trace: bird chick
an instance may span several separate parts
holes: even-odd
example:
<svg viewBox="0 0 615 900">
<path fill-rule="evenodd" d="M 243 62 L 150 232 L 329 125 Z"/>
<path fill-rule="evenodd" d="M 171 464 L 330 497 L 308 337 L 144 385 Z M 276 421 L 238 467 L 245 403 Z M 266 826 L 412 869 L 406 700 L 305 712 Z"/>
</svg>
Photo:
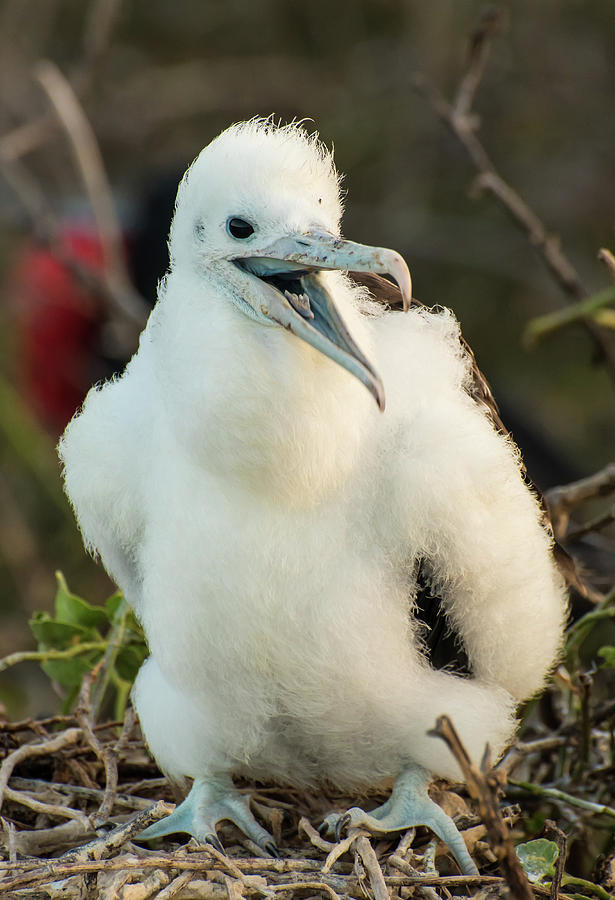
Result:
<svg viewBox="0 0 615 900">
<path fill-rule="evenodd" d="M 149 747 L 162 769 L 173 779 L 193 778 L 191 793 L 170 817 L 146 830 L 143 839 L 181 831 L 215 843 L 217 822 L 229 818 L 262 847 L 275 853 L 275 844 L 232 783 L 233 774 L 311 787 L 327 781 L 350 792 L 396 778 L 390 801 L 368 814 L 357 807 L 324 823 L 335 832 L 348 822 L 382 834 L 424 823 L 447 842 L 464 873 L 477 871 L 455 826 L 426 793 L 431 776 L 462 777 L 448 747 L 428 733 L 438 715 L 449 714 L 474 761 L 481 759 L 487 741 L 497 755 L 513 734 L 515 705 L 539 690 L 560 649 L 565 611 L 564 591 L 536 498 L 523 481 L 517 450 L 476 397 L 476 371 L 451 311 L 411 307 L 405 314 L 375 303 L 354 273 L 389 274 L 397 283 L 406 307 L 412 299 L 409 271 L 397 252 L 347 242 L 339 236 L 342 210 L 338 175 L 328 149 L 298 126 L 254 120 L 230 127 L 201 152 L 180 183 L 169 243 L 171 263 L 138 349 L 122 377 L 92 389 L 60 442 L 66 488 L 89 551 L 99 556 L 143 623 L 151 654 L 139 673 L 133 697 Z M 468 661 L 469 677 L 432 666 L 417 608 L 425 585 Z"/>
</svg>

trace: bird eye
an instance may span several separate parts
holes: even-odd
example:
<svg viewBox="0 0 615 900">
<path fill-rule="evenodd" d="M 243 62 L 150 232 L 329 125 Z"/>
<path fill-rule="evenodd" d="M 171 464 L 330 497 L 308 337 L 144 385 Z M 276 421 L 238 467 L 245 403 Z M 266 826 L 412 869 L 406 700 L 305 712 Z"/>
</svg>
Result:
<svg viewBox="0 0 615 900">
<path fill-rule="evenodd" d="M 227 230 L 230 235 L 238 239 L 245 239 L 251 236 L 254 232 L 254 228 L 250 223 L 243 219 L 236 217 L 232 217 L 227 222 Z"/>
</svg>

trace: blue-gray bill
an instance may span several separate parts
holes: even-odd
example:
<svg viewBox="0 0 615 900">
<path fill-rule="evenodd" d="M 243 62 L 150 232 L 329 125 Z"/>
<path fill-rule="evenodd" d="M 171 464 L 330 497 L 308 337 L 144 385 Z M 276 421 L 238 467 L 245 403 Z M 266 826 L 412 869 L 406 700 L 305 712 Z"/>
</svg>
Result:
<svg viewBox="0 0 615 900">
<path fill-rule="evenodd" d="M 305 341 L 356 376 L 373 395 L 381 412 L 385 404 L 384 388 L 380 377 L 354 340 L 342 318 L 333 295 L 321 274 L 322 270 L 338 270 L 390 275 L 398 283 L 406 309 L 411 301 L 412 285 L 409 270 L 403 258 L 393 250 L 358 244 L 325 232 L 309 232 L 284 236 L 257 254 L 234 257 L 234 261 L 244 270 L 259 278 L 263 286 L 260 312 Z"/>
</svg>

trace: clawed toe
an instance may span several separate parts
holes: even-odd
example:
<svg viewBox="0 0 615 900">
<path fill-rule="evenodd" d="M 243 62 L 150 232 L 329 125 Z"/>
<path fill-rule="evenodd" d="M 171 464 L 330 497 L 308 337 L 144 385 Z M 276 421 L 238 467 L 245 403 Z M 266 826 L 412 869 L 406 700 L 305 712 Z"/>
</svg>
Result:
<svg viewBox="0 0 615 900">
<path fill-rule="evenodd" d="M 225 853 L 224 848 L 221 842 L 215 833 L 209 833 L 205 839 L 205 843 L 212 846 L 214 849 L 223 854 Z"/>
<path fill-rule="evenodd" d="M 429 777 L 425 771 L 415 766 L 408 766 L 400 775 L 395 784 L 390 798 L 383 805 L 368 813 L 358 807 L 353 807 L 345 813 L 332 813 L 326 816 L 319 830 L 322 836 L 334 838 L 339 842 L 343 831 L 349 827 L 361 827 L 376 835 L 390 834 L 421 825 L 429 828 L 447 845 L 464 875 L 477 875 L 478 871 L 453 820 L 430 798 L 427 792 Z"/>
<path fill-rule="evenodd" d="M 174 811 L 171 815 L 155 823 L 140 834 L 138 840 L 145 841 L 180 832 L 188 834 L 224 853 L 224 848 L 216 833 L 216 826 L 223 820 L 230 821 L 242 831 L 244 835 L 264 850 L 270 856 L 279 857 L 279 852 L 272 835 L 256 821 L 250 809 L 248 798 L 237 791 L 230 777 L 196 779 L 188 796 Z"/>
<path fill-rule="evenodd" d="M 279 859 L 280 857 L 280 853 L 276 844 L 274 841 L 269 841 L 262 845 L 262 849 L 266 852 L 272 857 Z"/>
<path fill-rule="evenodd" d="M 351 817 L 348 811 L 344 813 L 331 813 L 327 815 L 317 830 L 323 838 L 335 839 L 338 843 L 340 841 L 344 830 L 351 824 Z"/>
</svg>

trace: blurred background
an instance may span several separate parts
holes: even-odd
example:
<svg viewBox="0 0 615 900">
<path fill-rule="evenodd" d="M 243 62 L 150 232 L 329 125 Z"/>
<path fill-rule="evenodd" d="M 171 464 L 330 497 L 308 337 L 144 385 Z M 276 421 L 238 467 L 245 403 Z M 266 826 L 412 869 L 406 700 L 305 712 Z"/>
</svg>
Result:
<svg viewBox="0 0 615 900">
<path fill-rule="evenodd" d="M 230 122 L 271 113 L 283 120 L 307 117 L 334 152 L 348 192 L 343 232 L 353 240 L 396 248 L 412 269 L 415 295 L 425 303 L 452 306 L 502 407 L 504 420 L 525 452 L 531 475 L 543 489 L 592 473 L 610 461 L 615 433 L 613 381 L 595 361 L 591 343 L 582 328 L 567 329 L 530 352 L 521 337 L 529 319 L 562 307 L 562 294 L 529 244 L 494 200 L 471 189 L 475 173 L 462 147 L 412 85 L 420 72 L 451 99 L 465 67 L 469 36 L 484 4 L 473 0 L 341 0 L 337 1 L 243 0 L 3 0 L 0 9 L 0 655 L 34 646 L 26 622 L 34 610 L 52 608 L 55 569 L 63 570 L 72 588 L 95 603 L 110 594 L 113 586 L 85 552 L 61 487 L 54 445 L 90 385 L 120 370 L 136 347 L 138 319 L 155 300 L 156 283 L 166 268 L 166 238 L 177 180 L 200 149 Z M 475 100 L 481 138 L 500 172 L 557 234 L 591 294 L 610 283 L 608 273 L 595 259 L 600 246 L 615 248 L 615 14 L 607 0 L 519 0 L 506 11 Z M 41 713 L 55 706 L 46 679 L 33 663 L 0 675 L 0 700 L 11 714 Z M 67 129 L 59 123 L 56 107 L 71 117 L 65 84 L 75 92 L 81 116 Z M 99 177 L 99 153 L 111 189 Z"/>
</svg>

